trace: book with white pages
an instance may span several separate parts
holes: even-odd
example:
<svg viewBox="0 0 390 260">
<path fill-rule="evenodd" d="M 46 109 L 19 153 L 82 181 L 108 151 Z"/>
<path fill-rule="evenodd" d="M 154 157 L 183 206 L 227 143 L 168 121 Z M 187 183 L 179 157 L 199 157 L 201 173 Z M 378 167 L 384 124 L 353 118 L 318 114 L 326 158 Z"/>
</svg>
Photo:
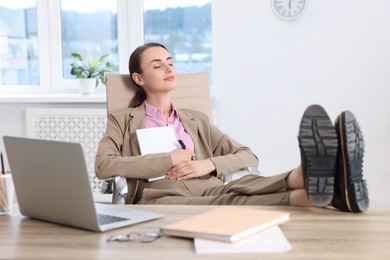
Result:
<svg viewBox="0 0 390 260">
<path fill-rule="evenodd" d="M 181 220 L 162 227 L 160 230 L 161 233 L 168 236 L 172 236 L 207 239 L 233 243 L 251 236 L 259 232 L 286 222 L 289 221 L 289 217 L 290 213 L 279 211 L 264 210 L 235 206 L 220 206 L 218 207 L 207 211 Z"/>
<path fill-rule="evenodd" d="M 280 228 L 277 226 L 273 226 L 275 227 L 270 228 L 246 238 L 233 243 L 220 242 L 215 240 L 212 240 L 196 238 L 194 240 L 195 250 L 197 254 L 226 254 L 230 253 L 234 254 L 241 253 L 281 253 L 290 251 L 292 247 Z"/>
<path fill-rule="evenodd" d="M 180 145 L 176 136 L 175 130 L 174 126 L 165 126 L 161 127 L 155 127 L 151 128 L 137 129 L 136 132 L 139 144 L 141 155 L 151 154 L 156 153 L 167 153 L 172 151 L 180 147 Z M 149 181 L 154 181 L 165 178 L 165 175 L 154 178 L 147 179 Z"/>
</svg>

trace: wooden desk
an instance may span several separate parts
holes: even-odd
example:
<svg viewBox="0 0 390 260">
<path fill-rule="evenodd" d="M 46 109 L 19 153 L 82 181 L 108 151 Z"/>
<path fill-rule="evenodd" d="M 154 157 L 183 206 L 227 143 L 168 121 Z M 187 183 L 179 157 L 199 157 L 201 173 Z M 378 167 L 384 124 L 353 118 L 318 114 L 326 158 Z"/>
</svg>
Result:
<svg viewBox="0 0 390 260">
<path fill-rule="evenodd" d="M 390 208 L 372 207 L 364 214 L 358 214 L 346 213 L 327 209 L 290 207 L 256 207 L 261 209 L 278 210 L 283 210 L 291 212 L 291 221 L 280 226 L 292 246 L 292 250 L 286 253 L 254 255 L 256 254 L 204 255 L 199 255 L 195 253 L 192 240 L 176 238 L 164 237 L 152 243 L 127 242 L 121 243 L 106 243 L 106 239 L 112 234 L 123 234 L 133 231 L 158 231 L 160 227 L 174 222 L 195 214 L 214 208 L 213 206 L 140 206 L 131 206 L 131 207 L 163 213 L 165 218 L 104 233 L 97 233 L 70 228 L 26 218 L 17 213 L 10 216 L 0 216 L 0 259 L 96 259 L 200 259 L 204 258 L 213 259 L 283 259 L 316 259 L 320 258 L 329 259 L 390 259 Z"/>
</svg>

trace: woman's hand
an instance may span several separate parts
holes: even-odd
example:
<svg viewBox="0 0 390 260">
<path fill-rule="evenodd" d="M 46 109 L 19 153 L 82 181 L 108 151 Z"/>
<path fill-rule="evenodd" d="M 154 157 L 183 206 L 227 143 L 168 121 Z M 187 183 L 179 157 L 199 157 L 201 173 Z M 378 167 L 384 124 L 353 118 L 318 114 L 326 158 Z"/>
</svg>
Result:
<svg viewBox="0 0 390 260">
<path fill-rule="evenodd" d="M 210 173 L 214 171 L 215 170 L 215 166 L 213 162 L 209 159 L 204 160 L 186 161 L 185 161 L 175 165 L 168 170 L 166 174 L 166 178 L 172 180 L 183 180 L 200 177 Z"/>
<path fill-rule="evenodd" d="M 190 159 L 196 155 L 192 152 L 192 151 L 184 149 L 178 148 L 170 152 L 171 157 L 173 165 L 176 165 L 183 162 L 190 161 L 192 160 Z"/>
</svg>

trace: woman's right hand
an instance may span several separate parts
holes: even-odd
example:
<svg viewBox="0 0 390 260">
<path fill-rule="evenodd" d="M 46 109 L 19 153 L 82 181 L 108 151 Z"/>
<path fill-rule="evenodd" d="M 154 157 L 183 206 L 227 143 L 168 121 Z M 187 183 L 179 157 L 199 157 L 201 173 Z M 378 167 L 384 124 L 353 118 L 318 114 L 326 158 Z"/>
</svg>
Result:
<svg viewBox="0 0 390 260">
<path fill-rule="evenodd" d="M 170 152 L 170 153 L 172 160 L 173 165 L 176 165 L 182 162 L 189 161 L 191 161 L 191 157 L 192 158 L 196 155 L 192 151 L 184 149 L 178 148 L 174 150 Z"/>
</svg>

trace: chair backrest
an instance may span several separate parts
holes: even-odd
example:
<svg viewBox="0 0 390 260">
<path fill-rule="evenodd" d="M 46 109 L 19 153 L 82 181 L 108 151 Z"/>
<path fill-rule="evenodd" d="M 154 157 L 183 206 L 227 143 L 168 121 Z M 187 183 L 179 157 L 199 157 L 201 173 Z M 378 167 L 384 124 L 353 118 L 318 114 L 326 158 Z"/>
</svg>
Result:
<svg viewBox="0 0 390 260">
<path fill-rule="evenodd" d="M 199 72 L 193 73 L 178 74 L 178 79 L 177 86 L 171 93 L 171 98 L 174 104 L 178 108 L 183 108 L 197 110 L 201 111 L 208 115 L 211 122 L 212 120 L 211 103 L 208 73 L 206 72 Z M 127 74 L 106 74 L 106 86 L 107 108 L 108 113 L 116 109 L 128 107 L 132 98 L 135 94 L 136 88 L 129 75 Z"/>
</svg>

